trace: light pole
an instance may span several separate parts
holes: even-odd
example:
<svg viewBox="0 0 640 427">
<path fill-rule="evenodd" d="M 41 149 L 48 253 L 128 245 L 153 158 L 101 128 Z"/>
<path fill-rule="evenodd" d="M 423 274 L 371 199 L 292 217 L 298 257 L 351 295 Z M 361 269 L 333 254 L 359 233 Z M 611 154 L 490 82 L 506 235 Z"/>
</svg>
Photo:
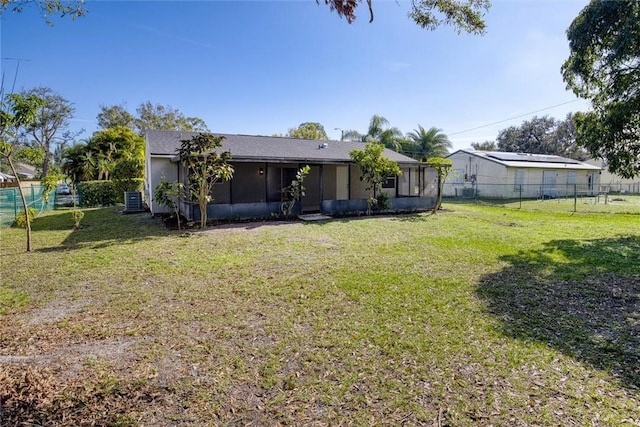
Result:
<svg viewBox="0 0 640 427">
<path fill-rule="evenodd" d="M 341 132 L 341 137 L 340 141 L 343 141 L 344 135 L 344 130 L 340 128 L 334 128 L 334 130 L 340 130 Z"/>
</svg>

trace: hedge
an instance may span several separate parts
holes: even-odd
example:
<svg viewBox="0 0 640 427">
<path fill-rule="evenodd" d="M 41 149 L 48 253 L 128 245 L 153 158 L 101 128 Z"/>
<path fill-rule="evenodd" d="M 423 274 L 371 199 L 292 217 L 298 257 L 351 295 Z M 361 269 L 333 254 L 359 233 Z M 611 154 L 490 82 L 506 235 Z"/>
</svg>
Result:
<svg viewBox="0 0 640 427">
<path fill-rule="evenodd" d="M 117 200 L 116 193 L 113 183 L 110 181 L 101 180 L 99 181 L 86 181 L 78 183 L 79 202 L 81 207 L 91 207 L 115 205 Z"/>
<path fill-rule="evenodd" d="M 129 191 L 142 191 L 144 182 L 144 178 L 129 178 L 127 179 L 116 179 L 112 180 L 114 189 L 116 196 L 116 202 L 120 203 L 124 203 L 124 192 Z"/>
</svg>

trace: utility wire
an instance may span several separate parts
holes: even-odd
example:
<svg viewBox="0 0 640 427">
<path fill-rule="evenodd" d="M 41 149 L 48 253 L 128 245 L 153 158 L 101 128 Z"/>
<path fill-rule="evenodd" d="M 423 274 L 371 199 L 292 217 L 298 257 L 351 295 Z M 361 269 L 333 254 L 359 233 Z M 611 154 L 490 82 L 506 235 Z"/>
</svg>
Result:
<svg viewBox="0 0 640 427">
<path fill-rule="evenodd" d="M 580 101 L 580 99 L 576 99 L 569 101 L 550 106 L 540 109 L 523 114 L 515 116 L 505 119 L 487 124 L 472 128 L 448 134 L 448 136 L 452 136 L 484 128 L 491 126 L 509 121 L 515 119 L 524 117 L 533 114 L 544 111 L 561 106 Z"/>
</svg>

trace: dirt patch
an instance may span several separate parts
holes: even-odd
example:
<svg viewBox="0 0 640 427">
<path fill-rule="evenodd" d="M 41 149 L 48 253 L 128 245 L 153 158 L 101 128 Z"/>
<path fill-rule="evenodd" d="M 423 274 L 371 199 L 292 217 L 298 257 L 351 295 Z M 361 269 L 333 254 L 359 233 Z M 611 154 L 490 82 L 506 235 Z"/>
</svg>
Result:
<svg viewBox="0 0 640 427">
<path fill-rule="evenodd" d="M 36 309 L 28 313 L 29 319 L 26 323 L 27 326 L 36 326 L 55 323 L 82 311 L 84 307 L 88 306 L 91 302 L 89 300 L 70 303 L 68 301 L 56 300 L 44 307 Z"/>
</svg>

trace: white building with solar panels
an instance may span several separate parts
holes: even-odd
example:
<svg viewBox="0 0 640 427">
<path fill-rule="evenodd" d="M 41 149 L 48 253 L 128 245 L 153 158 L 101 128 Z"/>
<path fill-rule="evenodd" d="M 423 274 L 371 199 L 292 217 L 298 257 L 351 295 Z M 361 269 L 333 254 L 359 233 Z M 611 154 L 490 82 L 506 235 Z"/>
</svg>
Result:
<svg viewBox="0 0 640 427">
<path fill-rule="evenodd" d="M 464 150 L 459 150 L 446 157 L 452 161 L 452 170 L 446 182 L 443 194 L 446 197 L 475 197 L 504 199 L 527 198 L 553 198 L 574 195 L 596 195 L 599 190 L 601 168 L 584 162 L 558 156 L 522 153 Z"/>
</svg>

